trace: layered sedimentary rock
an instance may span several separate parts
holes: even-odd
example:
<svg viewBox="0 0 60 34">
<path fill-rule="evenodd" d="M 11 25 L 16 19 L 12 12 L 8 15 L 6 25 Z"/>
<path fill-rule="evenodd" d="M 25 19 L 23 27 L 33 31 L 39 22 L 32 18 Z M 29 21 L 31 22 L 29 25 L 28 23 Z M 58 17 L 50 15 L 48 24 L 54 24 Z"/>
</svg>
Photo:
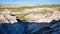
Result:
<svg viewBox="0 0 60 34">
<path fill-rule="evenodd" d="M 7 10 L 7 9 L 4 9 L 4 11 L 0 12 L 0 15 L 1 17 L 0 17 L 0 22 L 2 20 L 4 21 L 4 20 L 6 20 L 6 22 L 8 22 L 8 23 L 11 22 L 11 23 L 17 22 L 17 20 L 16 20 L 16 16 L 11 16 L 11 15 L 19 14 L 22 15 L 22 14 L 28 14 L 23 17 L 30 20 L 35 20 L 34 22 L 47 22 L 50 23 L 52 20 L 60 20 L 60 13 L 57 8 L 46 8 L 45 6 L 44 8 L 33 8 L 33 9 L 26 9 L 20 12 L 20 11 L 19 12 L 12 12 L 13 11 Z M 47 13 L 46 14 L 43 14 L 43 12 L 45 12 L 45 10 L 47 10 Z M 52 14 L 48 12 L 54 12 Z M 32 21 L 29 21 L 29 22 L 32 22 Z M 3 19 L 1 19 L 2 17 Z M 42 13 L 41 12 L 42 12 Z M 4 19 L 4 20 L 3 20 Z"/>
<path fill-rule="evenodd" d="M 37 11 L 35 11 L 34 9 L 33 10 L 30 9 L 30 11 L 26 10 L 22 12 L 22 15 L 23 13 L 29 13 L 28 15 L 25 16 L 25 18 L 30 19 L 30 20 L 35 20 L 35 22 L 51 22 L 52 20 L 60 20 L 60 13 L 57 8 L 35 8 Z M 43 12 L 44 10 L 47 10 L 48 12 L 47 14 L 42 14 L 42 13 L 39 13 L 39 12 Z M 42 11 L 36 9 L 42 9 Z M 53 13 L 51 14 L 51 13 L 48 13 L 52 11 Z M 36 12 L 38 12 L 37 14 L 34 14 L 34 12 L 36 13 Z M 30 12 L 33 12 L 33 13 L 30 13 Z M 32 22 L 30 21 L 30 22 Z M 34 11 L 33 11 L 34 10 Z"/>
<path fill-rule="evenodd" d="M 26 9 L 21 12 L 20 13 L 20 14 L 24 14 L 34 12 L 42 12 L 46 10 L 49 11 L 53 11 L 57 9 L 55 8 L 49 8 L 45 7 L 43 8 L 38 8 Z"/>
<path fill-rule="evenodd" d="M 17 16 L 11 16 L 10 12 L 11 13 L 12 12 L 6 9 L 4 11 L 0 12 L 0 23 L 13 23 L 17 22 L 16 17 Z"/>
</svg>

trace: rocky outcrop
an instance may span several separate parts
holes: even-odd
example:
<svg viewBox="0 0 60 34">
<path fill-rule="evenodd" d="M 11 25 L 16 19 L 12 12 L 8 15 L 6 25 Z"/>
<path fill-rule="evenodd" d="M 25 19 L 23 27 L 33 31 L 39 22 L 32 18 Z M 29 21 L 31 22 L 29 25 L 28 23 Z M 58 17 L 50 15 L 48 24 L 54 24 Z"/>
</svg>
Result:
<svg viewBox="0 0 60 34">
<path fill-rule="evenodd" d="M 40 22 L 38 23 L 43 22 L 48 22 L 49 23 L 53 20 L 60 20 L 60 12 L 55 8 L 35 8 L 37 11 L 34 11 L 30 9 L 30 11 L 27 10 L 24 12 L 21 13 L 26 13 L 33 12 L 33 13 L 31 13 L 25 16 L 25 18 L 30 19 L 28 20 L 35 20 L 35 22 Z M 44 12 L 42 11 L 37 10 L 37 9 L 41 9 L 44 10 L 44 9 L 48 11 L 49 12 L 50 11 L 51 12 L 52 11 L 54 13 L 50 14 L 51 13 L 43 14 L 39 13 L 35 14 L 34 13 L 34 12 L 38 12 L 39 11 L 40 12 Z M 32 21 L 30 21 L 30 22 L 31 22 Z"/>
<path fill-rule="evenodd" d="M 12 12 L 6 9 L 4 11 L 0 12 L 0 23 L 16 23 L 17 22 L 16 17 L 17 16 L 11 16 L 10 12 L 11 13 Z"/>
<path fill-rule="evenodd" d="M 16 16 L 11 16 L 13 14 L 14 15 L 14 14 L 20 14 L 21 16 L 22 14 L 27 14 L 26 16 L 24 16 L 24 18 L 28 19 L 28 20 L 35 20 L 34 22 L 39 22 L 40 23 L 40 22 L 47 22 L 50 23 L 52 20 L 60 20 L 60 12 L 56 8 L 34 8 L 34 9 L 26 9 L 21 12 L 19 11 L 19 12 L 12 12 L 6 9 L 4 9 L 4 11 L 0 12 L 0 15 L 1 17 L 0 17 L 0 22 L 6 23 L 5 22 L 9 23 L 10 22 L 11 23 L 17 22 L 17 20 L 16 20 Z M 39 13 L 39 12 L 43 12 L 44 10 L 47 10 L 48 11 L 47 14 L 41 14 L 41 13 Z M 51 13 L 48 13 L 52 11 L 53 13 L 52 14 Z M 34 13 L 38 12 L 37 14 Z M 29 21 L 29 22 L 32 22 L 32 21 Z M 29 13 L 28 15 L 27 13 Z M 49 11 L 48 10 L 49 10 Z M 2 19 L 1 19 L 2 18 Z"/>
<path fill-rule="evenodd" d="M 41 8 L 38 8 L 26 9 L 20 12 L 20 14 L 25 14 L 33 12 L 42 12 L 46 10 L 47 11 L 53 11 L 57 9 L 55 8 L 50 8 L 45 7 Z"/>
</svg>

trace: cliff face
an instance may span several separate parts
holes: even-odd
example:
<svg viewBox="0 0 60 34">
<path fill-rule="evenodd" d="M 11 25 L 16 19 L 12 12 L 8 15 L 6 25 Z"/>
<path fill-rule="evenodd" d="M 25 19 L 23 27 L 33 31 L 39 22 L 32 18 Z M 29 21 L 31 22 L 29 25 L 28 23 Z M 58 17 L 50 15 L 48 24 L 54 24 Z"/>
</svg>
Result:
<svg viewBox="0 0 60 34">
<path fill-rule="evenodd" d="M 16 17 L 17 16 L 11 16 L 10 12 L 11 13 L 9 10 L 5 9 L 5 11 L 0 12 L 0 23 L 13 23 L 17 22 Z"/>
</svg>

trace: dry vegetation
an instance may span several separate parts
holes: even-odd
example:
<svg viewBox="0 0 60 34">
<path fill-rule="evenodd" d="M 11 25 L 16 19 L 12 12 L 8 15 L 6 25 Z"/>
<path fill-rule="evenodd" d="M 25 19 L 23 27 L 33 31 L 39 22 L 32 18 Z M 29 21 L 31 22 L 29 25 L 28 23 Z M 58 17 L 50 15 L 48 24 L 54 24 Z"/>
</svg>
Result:
<svg viewBox="0 0 60 34">
<path fill-rule="evenodd" d="M 59 12 L 60 10 L 60 5 L 44 5 L 38 6 L 40 5 L 36 6 L 28 6 L 16 8 L 0 8 L 0 11 L 4 11 L 2 10 L 7 9 L 14 12 L 20 12 L 21 10 L 21 12 L 26 9 L 40 8 L 46 7 L 49 8 L 57 8 Z M 40 12 L 32 12 L 25 14 L 21 14 L 17 15 L 16 13 L 16 15 L 19 19 L 29 21 L 33 21 L 34 22 L 36 20 L 32 19 L 34 20 L 30 20 L 26 18 L 24 18 L 25 16 L 31 13 L 38 14 L 45 14 L 49 13 L 53 14 L 53 11 L 42 10 L 44 11 Z"/>
</svg>

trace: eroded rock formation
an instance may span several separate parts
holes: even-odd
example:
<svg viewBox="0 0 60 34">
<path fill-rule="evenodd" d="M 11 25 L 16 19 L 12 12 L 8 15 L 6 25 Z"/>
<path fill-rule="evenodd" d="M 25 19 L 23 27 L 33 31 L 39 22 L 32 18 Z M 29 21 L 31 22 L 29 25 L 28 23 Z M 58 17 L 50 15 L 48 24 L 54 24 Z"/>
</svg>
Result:
<svg viewBox="0 0 60 34">
<path fill-rule="evenodd" d="M 0 23 L 13 23 L 17 22 L 16 17 L 17 16 L 11 16 L 10 12 L 11 13 L 12 12 L 6 9 L 3 10 L 5 11 L 0 12 Z"/>
<path fill-rule="evenodd" d="M 59 13 L 58 9 L 54 8 L 35 8 L 31 9 L 26 9 L 20 12 L 12 12 L 6 9 L 3 10 L 5 11 L 0 12 L 0 22 L 6 23 L 4 22 L 11 23 L 17 22 L 16 17 L 17 16 L 10 16 L 13 14 L 27 14 L 26 16 L 23 17 L 30 20 L 36 20 L 33 22 L 48 22 L 49 23 L 53 20 L 60 20 L 60 11 Z M 46 13 L 48 14 L 42 14 L 39 12 L 43 12 L 45 10 L 49 11 Z M 54 13 L 50 14 L 52 13 L 48 13 L 52 11 Z M 37 14 L 35 13 L 38 12 Z M 28 21 L 31 22 L 33 21 Z M 27 13 L 29 13 L 28 15 Z"/>
</svg>

